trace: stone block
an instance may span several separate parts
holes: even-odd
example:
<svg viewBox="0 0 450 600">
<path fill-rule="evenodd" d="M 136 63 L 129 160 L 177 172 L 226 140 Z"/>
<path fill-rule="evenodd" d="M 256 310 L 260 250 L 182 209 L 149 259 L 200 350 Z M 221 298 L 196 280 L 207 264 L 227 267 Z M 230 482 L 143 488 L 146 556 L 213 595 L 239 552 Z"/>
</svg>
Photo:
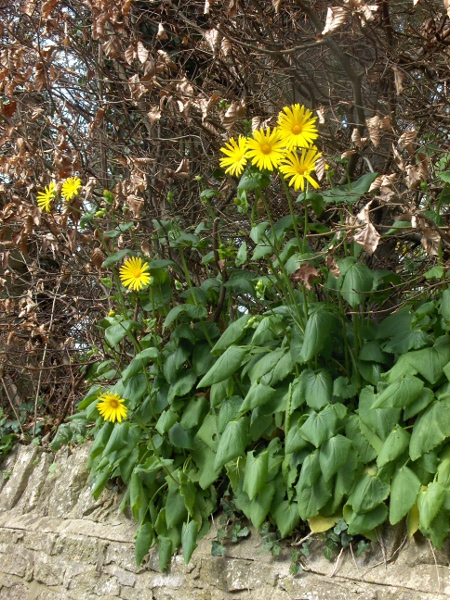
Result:
<svg viewBox="0 0 450 600">
<path fill-rule="evenodd" d="M 38 551 L 47 555 L 52 554 L 52 550 L 55 540 L 55 536 L 48 533 L 43 532 L 39 531 L 28 531 L 24 533 L 21 532 L 24 547 L 28 549 Z"/>
<path fill-rule="evenodd" d="M 45 494 L 46 480 L 49 474 L 49 468 L 54 459 L 53 454 L 42 452 L 37 455 L 33 463 L 33 468 L 28 479 L 26 488 L 18 503 L 18 509 L 23 513 L 28 513 L 33 510 L 39 505 L 44 506 L 45 504 Z"/>
<path fill-rule="evenodd" d="M 59 536 L 54 542 L 51 552 L 52 555 L 61 555 L 64 557 L 77 562 L 97 565 L 99 559 L 103 554 L 105 544 L 104 544 L 98 539 L 82 536 L 69 537 L 63 536 Z"/>
<path fill-rule="evenodd" d="M 19 446 L 17 458 L 14 464 L 13 472 L 4 485 L 0 497 L 0 510 L 5 511 L 11 510 L 17 503 L 27 486 L 30 475 L 35 467 L 34 462 L 37 456 L 41 454 L 42 450 L 35 446 Z"/>
<path fill-rule="evenodd" d="M 62 585 L 64 580 L 64 576 L 66 565 L 60 561 L 41 553 L 35 557 L 34 574 L 34 579 L 38 582 L 50 587 L 55 586 Z"/>
<path fill-rule="evenodd" d="M 134 573 L 124 570 L 119 567 L 115 565 L 107 565 L 103 570 L 104 573 L 112 575 L 116 577 L 121 586 L 132 587 L 136 584 L 137 577 Z"/>
<path fill-rule="evenodd" d="M 120 590 L 120 586 L 118 581 L 116 577 L 105 573 L 102 573 L 98 579 L 94 590 L 96 594 L 111 597 L 115 597 L 119 596 Z"/>
</svg>

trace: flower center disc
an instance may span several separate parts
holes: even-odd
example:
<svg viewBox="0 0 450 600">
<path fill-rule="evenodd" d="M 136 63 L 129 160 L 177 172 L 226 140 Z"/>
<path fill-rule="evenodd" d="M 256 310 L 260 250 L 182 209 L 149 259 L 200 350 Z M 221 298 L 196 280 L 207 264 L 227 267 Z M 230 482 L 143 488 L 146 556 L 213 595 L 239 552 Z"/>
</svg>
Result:
<svg viewBox="0 0 450 600">
<path fill-rule="evenodd" d="M 292 133 L 295 135 L 297 135 L 301 133 L 302 129 L 302 127 L 298 124 L 294 124 L 292 128 Z"/>
<path fill-rule="evenodd" d="M 133 274 L 133 277 L 136 279 L 140 278 L 142 274 L 140 269 L 136 269 Z"/>
<path fill-rule="evenodd" d="M 261 146 L 261 151 L 262 153 L 267 155 L 268 154 L 271 152 L 271 145 L 266 143 Z"/>
<path fill-rule="evenodd" d="M 113 409 L 115 409 L 119 408 L 119 402 L 117 400 L 113 399 L 111 400 L 110 401 L 110 407 Z"/>
</svg>

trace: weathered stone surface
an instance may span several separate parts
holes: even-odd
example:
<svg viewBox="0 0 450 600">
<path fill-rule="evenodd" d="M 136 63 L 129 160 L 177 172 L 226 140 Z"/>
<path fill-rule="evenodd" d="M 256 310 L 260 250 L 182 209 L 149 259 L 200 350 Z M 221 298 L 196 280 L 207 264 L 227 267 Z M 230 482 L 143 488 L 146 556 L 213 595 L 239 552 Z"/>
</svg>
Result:
<svg viewBox="0 0 450 600">
<path fill-rule="evenodd" d="M 85 467 L 89 450 L 87 445 L 74 452 L 64 451 L 53 455 L 34 447 L 17 448 L 1 467 L 9 472 L 6 480 L 0 479 L 0 599 L 31 600 L 262 600 L 450 600 L 450 543 L 437 552 L 420 536 L 409 542 L 403 525 L 382 530 L 379 543 L 357 558 L 349 547 L 331 562 L 324 557 L 322 543 L 318 539 L 310 545 L 311 555 L 304 559 L 302 574 L 294 578 L 290 574 L 289 548 L 276 560 L 264 550 L 256 532 L 240 543 L 229 547 L 226 557 L 211 557 L 211 541 L 217 536 L 215 526 L 201 541 L 189 564 L 185 565 L 181 556 L 174 557 L 167 573 L 160 573 L 157 551 L 153 549 L 140 567 L 136 567 L 134 555 L 135 524 L 118 510 L 120 500 L 114 492 L 106 490 L 96 502 L 92 496 Z"/>
</svg>

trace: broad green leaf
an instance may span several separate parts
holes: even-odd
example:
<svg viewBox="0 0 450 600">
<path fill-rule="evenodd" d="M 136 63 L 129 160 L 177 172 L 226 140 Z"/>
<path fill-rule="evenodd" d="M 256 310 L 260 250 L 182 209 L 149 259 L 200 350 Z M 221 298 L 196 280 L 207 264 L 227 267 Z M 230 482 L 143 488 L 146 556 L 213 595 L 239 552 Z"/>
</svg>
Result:
<svg viewBox="0 0 450 600">
<path fill-rule="evenodd" d="M 277 349 L 264 353 L 259 359 L 249 370 L 249 377 L 252 383 L 258 382 L 261 378 L 270 372 L 278 363 L 283 357 L 285 353 L 285 348 L 275 348 Z M 245 375 L 245 368 L 242 374 Z"/>
<path fill-rule="evenodd" d="M 245 325 L 252 318 L 251 314 L 246 314 L 235 321 L 230 323 L 212 349 L 210 353 L 217 355 L 228 349 L 229 347 L 242 339 L 246 333 Z"/>
<path fill-rule="evenodd" d="M 182 523 L 187 517 L 187 511 L 183 497 L 174 486 L 167 495 L 165 506 L 165 517 L 167 530 Z"/>
<path fill-rule="evenodd" d="M 168 434 L 169 440 L 174 446 L 178 448 L 191 449 L 193 445 L 194 434 L 192 430 L 187 431 L 183 429 L 179 423 L 175 423 L 169 430 Z"/>
<path fill-rule="evenodd" d="M 191 398 L 183 413 L 180 423 L 184 430 L 188 430 L 199 426 L 209 409 L 209 405 L 207 401 L 204 396 L 200 396 Z"/>
<path fill-rule="evenodd" d="M 307 456 L 304 461 L 301 470 L 298 484 L 302 489 L 310 486 L 318 480 L 321 475 L 321 471 L 319 459 L 319 452 L 316 450 Z"/>
<path fill-rule="evenodd" d="M 241 367 L 247 356 L 248 352 L 247 348 L 243 348 L 233 345 L 228 348 L 217 360 L 216 362 L 201 380 L 198 384 L 196 388 L 208 387 L 215 383 L 217 383 L 226 379 L 232 375 Z"/>
<path fill-rule="evenodd" d="M 211 407 L 214 408 L 219 407 L 223 401 L 231 396 L 233 391 L 233 381 L 231 376 L 227 379 L 219 382 L 212 385 L 210 389 L 210 399 Z"/>
<path fill-rule="evenodd" d="M 409 420 L 412 417 L 420 413 L 431 403 L 434 398 L 434 394 L 430 388 L 424 387 L 420 394 L 416 399 L 416 400 L 409 405 L 404 409 L 403 417 L 405 421 Z"/>
<path fill-rule="evenodd" d="M 420 528 L 428 529 L 438 514 L 445 500 L 445 488 L 437 481 L 429 484 L 428 487 L 420 489 L 417 500 L 420 518 Z"/>
<path fill-rule="evenodd" d="M 406 430 L 400 427 L 396 427 L 389 435 L 385 441 L 377 459 L 377 464 L 379 468 L 399 457 L 409 446 L 411 436 Z"/>
<path fill-rule="evenodd" d="M 300 518 L 298 511 L 298 506 L 296 502 L 283 501 L 276 507 L 273 515 L 281 536 L 283 538 L 291 534 L 297 526 L 299 524 Z"/>
<path fill-rule="evenodd" d="M 373 408 L 377 398 L 371 386 L 366 386 L 361 392 L 359 396 L 359 404 L 358 411 L 361 421 L 371 432 L 375 434 L 383 441 L 385 440 L 392 430 L 399 422 L 401 413 L 401 409 L 397 408 Z M 367 438 L 365 431 L 361 425 L 361 431 L 371 444 L 373 443 Z M 382 448 L 376 448 L 378 453 Z"/>
<path fill-rule="evenodd" d="M 319 354 L 326 344 L 330 343 L 332 333 L 338 329 L 339 325 L 339 321 L 334 315 L 323 308 L 320 308 L 309 316 L 305 329 L 303 345 L 299 357 L 300 361 L 307 362 Z"/>
<path fill-rule="evenodd" d="M 372 510 L 364 514 L 357 514 L 347 508 L 349 507 L 344 507 L 344 518 L 348 524 L 348 528 L 347 532 L 349 535 L 368 534 L 385 521 L 388 515 L 388 507 L 383 503 Z"/>
<path fill-rule="evenodd" d="M 256 243 L 254 244 L 258 244 L 263 237 L 270 223 L 266 222 L 262 222 L 257 225 L 251 229 L 250 234 L 250 238 Z"/>
<path fill-rule="evenodd" d="M 367 439 L 362 435 L 360 425 L 360 420 L 356 414 L 353 414 L 347 419 L 345 425 L 345 431 L 346 437 L 350 439 L 357 451 L 361 461 L 365 464 L 370 463 L 377 455 L 377 453 Z M 380 449 L 382 444 L 380 439 Z"/>
<path fill-rule="evenodd" d="M 440 549 L 446 540 L 450 530 L 450 524 L 448 510 L 444 510 L 444 506 L 431 523 L 427 529 L 421 523 L 419 528 L 422 533 L 428 538 L 436 549 Z"/>
<path fill-rule="evenodd" d="M 220 438 L 214 465 L 215 470 L 217 470 L 233 459 L 244 455 L 248 437 L 249 421 L 249 417 L 242 417 L 234 421 L 229 422 Z"/>
<path fill-rule="evenodd" d="M 301 519 L 306 520 L 311 518 L 317 516 L 320 510 L 328 501 L 332 495 L 332 487 L 331 482 L 327 483 L 325 481 L 321 476 L 317 481 L 310 486 L 306 487 L 301 486 L 300 483 L 296 486 L 297 495 L 298 511 Z"/>
<path fill-rule="evenodd" d="M 197 546 L 197 541 L 198 525 L 196 521 L 192 520 L 187 523 L 183 523 L 181 535 L 181 539 L 183 554 L 184 561 L 187 566 L 189 562 L 193 552 Z"/>
<path fill-rule="evenodd" d="M 229 422 L 234 420 L 239 417 L 242 403 L 242 398 L 239 396 L 233 396 L 230 398 L 225 399 L 222 403 L 218 414 L 217 423 L 217 428 L 219 433 L 222 433 Z"/>
<path fill-rule="evenodd" d="M 302 437 L 300 430 L 300 426 L 298 422 L 292 424 L 287 434 L 285 441 L 285 450 L 287 454 L 299 451 L 308 446 L 308 442 Z"/>
<path fill-rule="evenodd" d="M 138 512 L 140 507 L 145 500 L 145 495 L 143 489 L 140 473 L 134 471 L 131 476 L 129 484 L 130 501 L 130 505 L 134 518 L 137 519 L 138 517 Z"/>
<path fill-rule="evenodd" d="M 414 472 L 407 467 L 403 466 L 395 472 L 391 485 L 391 489 L 389 513 L 389 520 L 392 526 L 399 522 L 410 510 L 416 502 L 418 492 L 420 488 L 420 481 Z"/>
<path fill-rule="evenodd" d="M 258 383 L 252 385 L 247 394 L 244 400 L 240 409 L 241 412 L 245 412 L 268 403 L 268 402 L 274 398 L 277 393 L 275 389 L 264 383 Z"/>
<path fill-rule="evenodd" d="M 205 418 L 201 427 L 197 432 L 196 436 L 212 450 L 216 453 L 218 445 L 218 440 L 217 415 L 210 413 L 208 413 Z"/>
<path fill-rule="evenodd" d="M 171 539 L 167 537 L 163 536 L 158 536 L 158 545 L 159 565 L 162 572 L 165 572 L 170 562 L 171 557 L 173 552 L 173 547 Z"/>
<path fill-rule="evenodd" d="M 418 378 L 412 375 L 407 375 L 397 380 L 392 383 L 382 392 L 379 394 L 371 408 L 403 408 L 416 400 L 420 394 L 424 386 L 424 382 Z"/>
<path fill-rule="evenodd" d="M 338 421 L 336 413 L 330 404 L 319 413 L 313 412 L 303 424 L 300 429 L 300 434 L 317 448 L 326 440 L 334 435 Z"/>
<path fill-rule="evenodd" d="M 358 360 L 364 361 L 380 363 L 387 363 L 387 356 L 382 350 L 378 341 L 373 340 L 366 343 L 361 349 L 358 356 Z"/>
<path fill-rule="evenodd" d="M 377 477 L 366 473 L 359 481 L 349 498 L 348 502 L 356 513 L 361 514 L 369 512 L 381 503 L 389 496 L 390 488 L 389 484 L 382 481 Z"/>
<path fill-rule="evenodd" d="M 254 500 L 255 496 L 261 491 L 266 482 L 268 473 L 268 466 L 269 452 L 266 450 L 255 457 L 253 451 L 248 451 L 243 484 L 243 489 L 248 495 L 250 500 Z"/>
<path fill-rule="evenodd" d="M 180 493 L 184 499 L 185 506 L 190 516 L 193 517 L 194 513 L 194 509 L 196 500 L 196 488 L 194 484 L 184 472 L 179 473 L 180 488 L 179 489 Z"/>
<path fill-rule="evenodd" d="M 348 184 L 336 186 L 330 190 L 321 193 L 322 196 L 327 203 L 340 203 L 345 202 L 351 204 L 359 200 L 363 194 L 367 193 L 371 185 L 375 180 L 378 174 L 376 173 L 367 173 L 354 182 Z"/>
<path fill-rule="evenodd" d="M 445 320 L 445 321 L 450 322 L 450 289 L 445 289 L 442 293 L 440 304 L 439 312 Z"/>
<path fill-rule="evenodd" d="M 129 378 L 136 374 L 140 372 L 147 366 L 150 361 L 156 361 L 159 355 L 159 352 L 157 348 L 147 348 L 136 355 L 134 359 L 130 363 L 126 369 L 122 373 L 122 380 L 125 381 Z"/>
<path fill-rule="evenodd" d="M 407 353 L 401 356 L 394 367 L 389 371 L 388 378 L 389 382 L 394 381 L 403 374 L 414 374 L 418 373 L 424 377 L 429 383 L 434 384 L 442 377 L 444 367 L 450 360 L 450 337 L 446 336 L 441 336 L 436 341 L 433 347 Z"/>
<path fill-rule="evenodd" d="M 137 567 L 141 564 L 143 559 L 146 555 L 148 551 L 153 545 L 155 541 L 155 536 L 152 524 L 147 522 L 140 525 L 136 533 L 135 538 L 135 555 Z"/>
<path fill-rule="evenodd" d="M 435 401 L 415 421 L 412 433 L 410 445 L 410 458 L 414 461 L 437 446 L 450 436 L 450 411 L 448 406 L 443 402 Z"/>
<path fill-rule="evenodd" d="M 194 386 L 196 382 L 197 378 L 196 374 L 191 370 L 186 372 L 182 372 L 170 386 L 167 399 L 171 405 L 176 397 L 188 395 L 187 394 L 191 391 Z"/>
<path fill-rule="evenodd" d="M 200 477 L 198 482 L 201 489 L 205 490 L 209 488 L 217 479 L 220 471 L 216 471 L 214 468 L 215 454 L 206 444 L 199 439 L 195 438 L 194 442 L 194 446 L 191 453 L 200 473 Z"/>
<path fill-rule="evenodd" d="M 201 320 L 206 318 L 208 313 L 207 309 L 203 306 L 194 304 L 185 304 L 181 305 L 178 305 L 171 309 L 168 314 L 165 320 L 164 325 L 165 329 L 169 327 L 172 323 L 182 315 L 186 314 L 191 320 Z"/>
<path fill-rule="evenodd" d="M 305 399 L 308 406 L 316 410 L 319 410 L 331 402 L 332 394 L 332 378 L 330 372 L 324 369 L 316 372 L 306 368 L 301 374 L 298 381 L 299 381 L 301 387 L 302 395 Z"/>
<path fill-rule="evenodd" d="M 373 275 L 370 269 L 364 263 L 355 262 L 347 271 L 344 276 L 342 285 L 340 291 L 345 300 L 354 308 L 363 303 L 366 298 L 368 293 L 371 292 L 373 284 Z"/>
<path fill-rule="evenodd" d="M 319 461 L 324 480 L 328 482 L 331 478 L 347 461 L 350 451 L 353 446 L 351 440 L 339 434 L 329 439 L 320 447 L 319 456 Z"/>
<path fill-rule="evenodd" d="M 123 249 L 125 250 L 120 250 L 106 258 L 102 265 L 102 268 L 107 268 L 107 267 L 112 265 L 119 261 L 126 256 L 132 254 L 132 252 L 128 249 Z"/>
<path fill-rule="evenodd" d="M 257 529 L 261 527 L 270 509 L 275 492 L 275 485 L 272 483 L 264 486 L 259 492 L 251 503 L 246 515 L 252 522 L 253 526 Z"/>
<path fill-rule="evenodd" d="M 119 324 L 113 325 L 109 327 L 105 330 L 105 336 L 106 340 L 111 347 L 115 347 L 131 330 L 134 324 L 134 321 L 123 321 Z"/>
<path fill-rule="evenodd" d="M 162 435 L 168 431 L 177 421 L 178 417 L 177 413 L 170 409 L 162 412 L 154 428 Z"/>
</svg>

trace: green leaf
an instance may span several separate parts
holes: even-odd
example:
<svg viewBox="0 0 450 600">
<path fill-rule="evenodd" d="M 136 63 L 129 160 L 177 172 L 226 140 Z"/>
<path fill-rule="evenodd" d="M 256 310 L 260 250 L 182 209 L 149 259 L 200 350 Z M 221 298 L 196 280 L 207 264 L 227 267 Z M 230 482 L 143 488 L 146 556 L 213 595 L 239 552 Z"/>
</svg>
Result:
<svg viewBox="0 0 450 600">
<path fill-rule="evenodd" d="M 332 394 L 332 386 L 333 384 L 331 375 L 328 370 L 323 369 L 316 372 L 306 369 L 301 374 L 298 381 L 299 381 L 301 388 L 301 394 L 305 399 L 308 406 L 316 410 L 319 410 L 331 402 Z"/>
<path fill-rule="evenodd" d="M 336 330 L 339 326 L 339 321 L 334 315 L 323 308 L 319 308 L 316 312 L 312 313 L 308 319 L 305 330 L 303 344 L 300 355 L 301 362 L 307 362 L 319 354 L 319 353 L 330 340 L 332 332 Z"/>
<path fill-rule="evenodd" d="M 167 495 L 165 506 L 165 520 L 167 529 L 175 527 L 184 521 L 187 517 L 187 511 L 184 499 L 179 492 L 177 488 L 173 487 Z"/>
<path fill-rule="evenodd" d="M 192 520 L 188 523 L 183 523 L 181 535 L 181 539 L 183 554 L 184 561 L 186 565 L 188 564 L 195 548 L 197 547 L 197 543 L 198 525 L 196 521 Z"/>
<path fill-rule="evenodd" d="M 138 353 L 128 366 L 122 373 L 122 380 L 125 381 L 129 378 L 138 373 L 143 371 L 149 362 L 157 360 L 159 356 L 159 352 L 157 348 L 151 347 L 153 348 L 148 348 Z"/>
<path fill-rule="evenodd" d="M 296 500 L 297 498 L 299 516 L 304 521 L 316 516 L 321 508 L 326 504 L 332 495 L 332 489 L 331 482 L 326 483 L 322 477 L 319 477 L 319 479 L 309 487 L 304 487 L 299 483 L 296 488 L 297 493 Z"/>
<path fill-rule="evenodd" d="M 105 331 L 105 336 L 106 340 L 111 347 L 115 347 L 131 330 L 134 323 L 133 321 L 124 321 L 119 324 L 113 325 L 109 327 Z"/>
<path fill-rule="evenodd" d="M 164 324 L 164 328 L 168 328 L 172 323 L 182 315 L 185 314 L 192 320 L 200 320 L 205 319 L 208 313 L 207 309 L 204 306 L 192 304 L 185 304 L 183 305 L 178 305 L 171 309 L 167 316 Z"/>
<path fill-rule="evenodd" d="M 363 303 L 368 293 L 371 292 L 373 285 L 373 275 L 370 269 L 364 263 L 355 262 L 347 271 L 344 276 L 342 285 L 340 291 L 345 300 L 354 308 Z"/>
<path fill-rule="evenodd" d="M 197 381 L 197 377 L 195 373 L 191 370 L 180 374 L 175 381 L 170 386 L 167 399 L 170 405 L 171 403 L 172 405 L 174 398 L 187 395 L 192 389 Z"/>
<path fill-rule="evenodd" d="M 439 311 L 442 316 L 445 320 L 445 321 L 450 322 L 450 289 L 447 289 L 442 292 Z"/>
<path fill-rule="evenodd" d="M 371 185 L 375 180 L 378 174 L 376 173 L 367 173 L 359 178 L 358 180 L 349 184 L 337 186 L 330 190 L 321 193 L 326 202 L 330 203 L 343 203 L 341 202 L 353 203 L 359 200 L 363 194 L 367 193 Z"/>
<path fill-rule="evenodd" d="M 140 525 L 136 533 L 135 538 L 135 555 L 137 567 L 141 564 L 143 559 L 146 555 L 148 551 L 153 545 L 155 541 L 155 537 L 153 527 L 149 521 Z"/>
<path fill-rule="evenodd" d="M 406 375 L 389 385 L 377 398 L 371 408 L 403 408 L 416 400 L 421 393 L 424 386 L 424 382 L 418 378 L 412 375 Z"/>
<path fill-rule="evenodd" d="M 180 448 L 188 449 L 192 449 L 193 445 L 194 433 L 191 431 L 185 431 L 179 423 L 175 423 L 170 429 L 168 434 L 169 440 L 175 447 Z"/>
<path fill-rule="evenodd" d="M 398 523 L 401 519 L 405 517 L 414 504 L 416 503 L 417 495 L 421 485 L 420 480 L 412 470 L 405 466 L 403 466 L 395 472 L 392 480 L 391 487 L 389 514 L 389 518 L 391 525 Z"/>
<path fill-rule="evenodd" d="M 217 470 L 233 459 L 244 455 L 248 437 L 249 423 L 249 417 L 242 417 L 237 420 L 229 422 L 224 431 L 219 441 L 216 458 L 215 457 L 214 469 Z"/>
<path fill-rule="evenodd" d="M 410 456 L 413 461 L 417 459 L 437 446 L 450 436 L 450 414 L 449 407 L 443 402 L 435 401 L 427 408 L 425 412 L 418 417 L 414 424 L 410 445 Z"/>
<path fill-rule="evenodd" d="M 226 379 L 235 373 L 244 362 L 247 356 L 248 352 L 247 348 L 240 348 L 242 347 L 232 345 L 218 358 L 216 362 L 201 380 L 198 384 L 196 388 L 208 387 L 215 383 L 217 383 Z"/>
<path fill-rule="evenodd" d="M 211 353 L 216 355 L 220 354 L 234 344 L 243 338 L 247 331 L 245 327 L 248 321 L 252 318 L 252 314 L 245 314 L 234 322 L 230 323 L 212 349 Z"/>
<path fill-rule="evenodd" d="M 253 451 L 249 451 L 247 454 L 247 458 L 243 484 L 243 489 L 248 495 L 250 500 L 254 500 L 256 496 L 261 490 L 266 483 L 268 472 L 268 466 L 269 452 L 266 450 L 255 457 Z"/>
<path fill-rule="evenodd" d="M 125 250 L 120 250 L 106 258 L 102 265 L 102 268 L 107 268 L 107 267 L 112 265 L 119 261 L 126 256 L 129 255 L 134 254 L 128 249 L 123 249 Z"/>
<path fill-rule="evenodd" d="M 438 514 L 445 500 L 445 488 L 437 481 L 429 484 L 427 488 L 420 490 L 417 500 L 420 518 L 420 527 L 423 528 L 428 529 Z"/>
<path fill-rule="evenodd" d="M 445 183 L 446 183 L 450 184 L 450 171 L 444 171 L 439 174 L 439 178 Z"/>
<path fill-rule="evenodd" d="M 250 238 L 256 243 L 254 244 L 258 244 L 264 235 L 266 231 L 269 224 L 268 222 L 262 222 L 252 228 L 250 232 Z"/>
<path fill-rule="evenodd" d="M 173 548 L 171 539 L 167 537 L 163 536 L 158 536 L 158 545 L 159 565 L 162 572 L 165 572 L 170 562 L 171 557 L 173 552 Z"/>
<path fill-rule="evenodd" d="M 348 502 L 356 513 L 361 514 L 369 512 L 381 503 L 389 496 L 390 488 L 389 484 L 382 481 L 377 477 L 366 474 L 360 479 L 348 500 Z"/>
<path fill-rule="evenodd" d="M 296 502 L 283 501 L 276 507 L 273 515 L 281 536 L 283 538 L 291 534 L 300 522 L 300 516 L 298 510 L 298 506 Z"/>
<path fill-rule="evenodd" d="M 396 427 L 389 435 L 385 441 L 377 459 L 377 463 L 378 467 L 381 467 L 388 463 L 393 461 L 401 455 L 409 446 L 411 436 L 406 430 L 400 427 Z"/>
<path fill-rule="evenodd" d="M 269 484 L 264 487 L 256 496 L 252 502 L 246 516 L 248 516 L 252 522 L 253 526 L 257 529 L 261 527 L 270 509 L 275 492 L 275 484 Z"/>
<path fill-rule="evenodd" d="M 350 535 L 367 534 L 383 523 L 386 519 L 388 515 L 388 509 L 384 503 L 383 503 L 367 513 L 363 514 L 357 514 L 349 510 L 344 507 L 344 517 L 348 525 L 347 533 Z"/>
<path fill-rule="evenodd" d="M 325 481 L 328 482 L 335 473 L 346 463 L 351 450 L 353 446 L 351 440 L 339 434 L 327 440 L 320 448 L 319 459 L 320 467 Z"/>
<path fill-rule="evenodd" d="M 277 392 L 274 388 L 269 386 L 264 383 L 258 383 L 252 385 L 247 394 L 244 400 L 240 409 L 241 412 L 256 408 L 258 406 L 262 406 L 266 404 L 276 396 Z"/>
<path fill-rule="evenodd" d="M 317 448 L 322 445 L 322 443 L 334 435 L 338 421 L 336 413 L 330 405 L 318 413 L 313 412 L 303 424 L 300 429 L 300 433 L 302 437 L 311 443 Z"/>
<path fill-rule="evenodd" d="M 404 409 L 403 417 L 405 421 L 418 414 L 424 410 L 432 401 L 435 397 L 431 389 L 424 387 L 422 391 L 415 401 L 408 406 Z"/>
</svg>

